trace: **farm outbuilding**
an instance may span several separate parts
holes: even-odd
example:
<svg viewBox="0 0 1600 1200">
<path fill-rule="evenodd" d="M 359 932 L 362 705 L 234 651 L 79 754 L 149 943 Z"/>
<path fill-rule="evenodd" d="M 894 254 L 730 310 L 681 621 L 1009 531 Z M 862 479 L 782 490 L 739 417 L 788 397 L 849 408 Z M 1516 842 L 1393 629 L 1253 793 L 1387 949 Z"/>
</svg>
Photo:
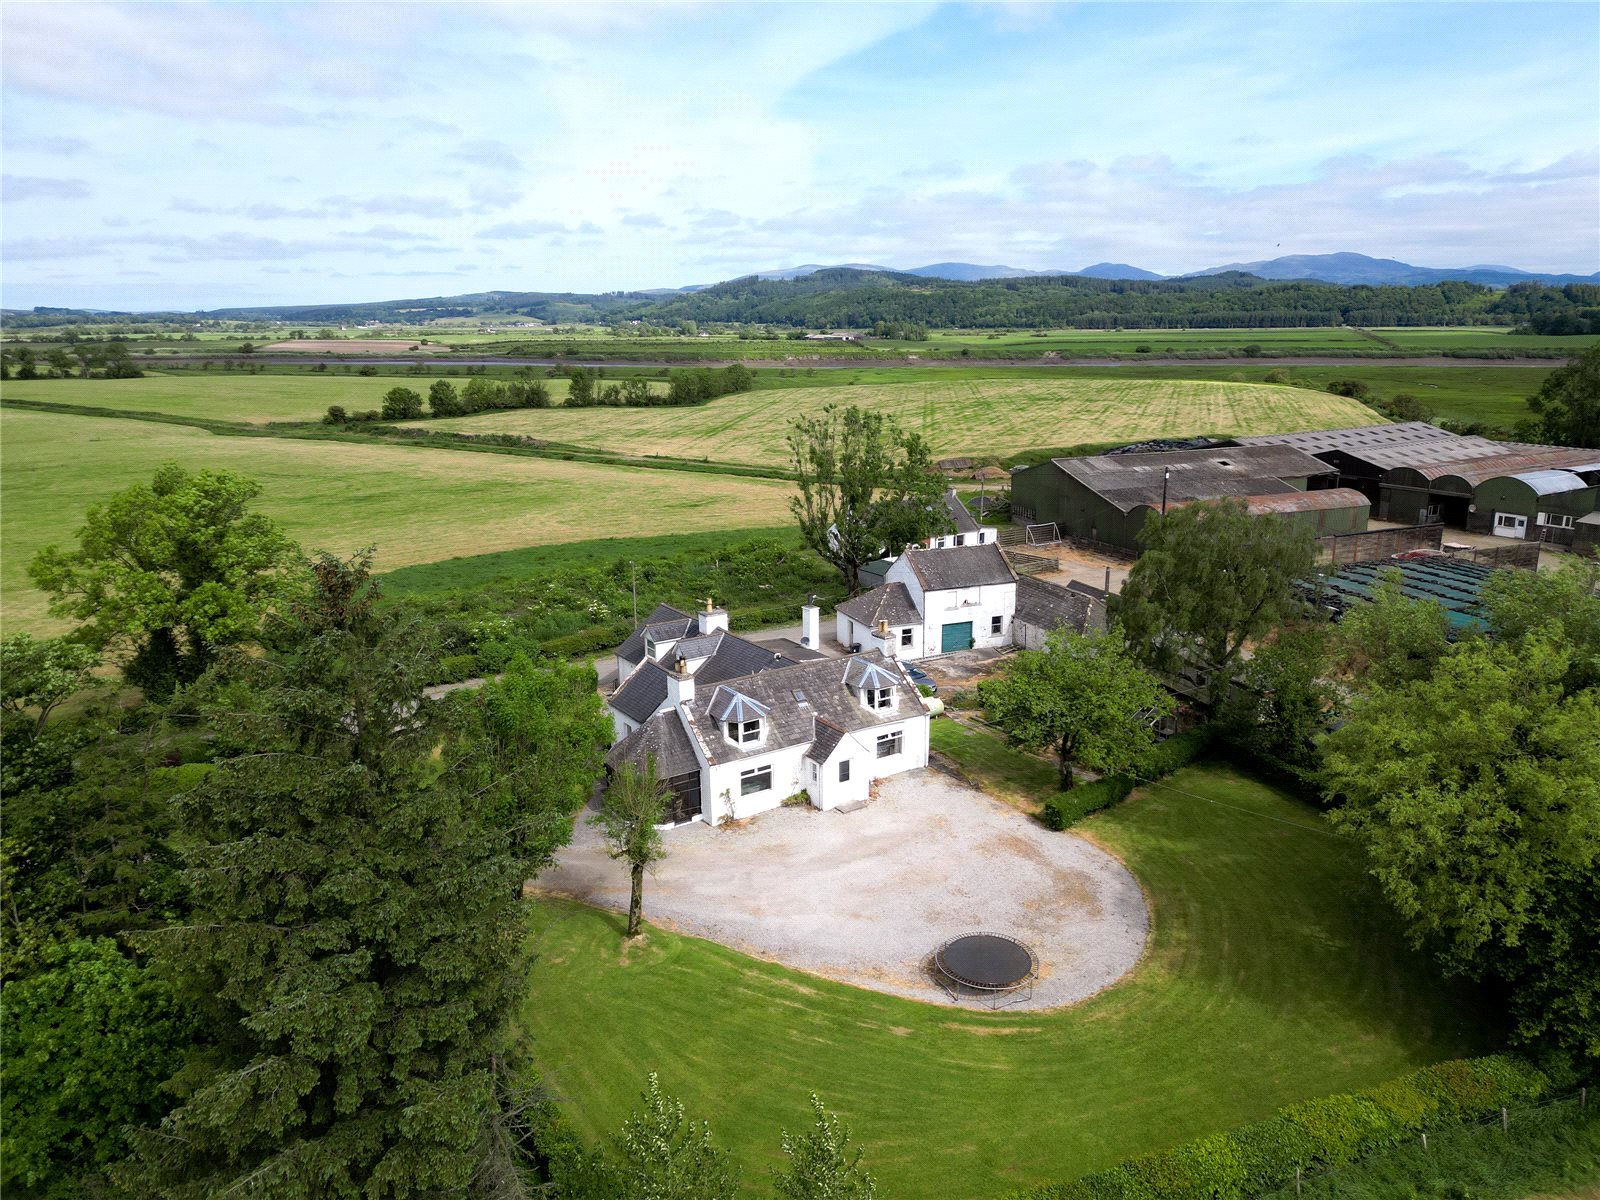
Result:
<svg viewBox="0 0 1600 1200">
<path fill-rule="evenodd" d="M 1600 451 L 1505 442 L 1456 435 L 1419 421 L 1402 424 L 1240 438 L 1241 446 L 1289 446 L 1302 449 L 1337 469 L 1339 486 L 1359 489 L 1374 502 L 1377 519 L 1408 524 L 1440 523 L 1470 532 L 1565 545 L 1574 543 L 1576 521 L 1600 508 Z"/>
<path fill-rule="evenodd" d="M 1232 496 L 1244 498 L 1258 513 L 1285 516 L 1322 532 L 1358 532 L 1366 528 L 1370 502 L 1357 491 L 1333 488 L 1338 469 L 1297 448 L 1267 445 L 1124 454 L 1057 459 L 1015 472 L 1012 477 L 1013 519 L 1040 524 L 1054 521 L 1064 536 L 1136 551 L 1138 533 L 1151 513 L 1186 504 Z"/>
</svg>

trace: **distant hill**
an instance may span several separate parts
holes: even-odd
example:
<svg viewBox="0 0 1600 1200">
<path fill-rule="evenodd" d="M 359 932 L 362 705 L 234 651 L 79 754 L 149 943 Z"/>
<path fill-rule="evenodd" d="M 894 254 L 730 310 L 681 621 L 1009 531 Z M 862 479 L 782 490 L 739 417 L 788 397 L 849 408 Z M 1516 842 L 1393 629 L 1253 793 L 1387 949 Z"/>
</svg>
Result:
<svg viewBox="0 0 1600 1200">
<path fill-rule="evenodd" d="M 1452 280 L 1502 287 L 1521 282 L 1539 282 L 1558 286 L 1573 283 L 1600 283 L 1600 273 L 1588 275 L 1537 273 L 1504 266 L 1482 265 L 1459 268 L 1426 268 L 1391 259 L 1380 259 L 1356 253 L 1344 252 L 1318 255 L 1293 255 L 1255 262 L 1229 264 L 1191 273 L 1187 278 L 1233 272 L 1249 273 L 1268 280 L 1309 280 L 1348 285 L 1392 285 L 1415 286 Z"/>
<path fill-rule="evenodd" d="M 1089 278 L 1116 280 L 1157 280 L 1165 277 L 1138 267 L 1121 263 L 1101 262 L 1086 267 L 1071 274 Z"/>
</svg>

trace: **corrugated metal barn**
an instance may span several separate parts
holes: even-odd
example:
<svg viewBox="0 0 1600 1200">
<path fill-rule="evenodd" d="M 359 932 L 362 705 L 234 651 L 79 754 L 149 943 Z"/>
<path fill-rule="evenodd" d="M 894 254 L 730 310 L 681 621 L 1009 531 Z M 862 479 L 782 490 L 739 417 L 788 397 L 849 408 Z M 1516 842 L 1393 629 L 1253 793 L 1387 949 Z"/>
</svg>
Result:
<svg viewBox="0 0 1600 1200">
<path fill-rule="evenodd" d="M 1013 518 L 1031 523 L 1056 523 L 1064 536 L 1136 551 L 1138 533 L 1151 513 L 1187 504 L 1233 496 L 1244 498 L 1252 510 L 1305 524 L 1319 533 L 1358 532 L 1366 528 L 1370 504 L 1358 490 L 1335 488 L 1338 469 L 1293 446 L 1261 445 L 1056 459 L 1012 473 Z"/>
</svg>

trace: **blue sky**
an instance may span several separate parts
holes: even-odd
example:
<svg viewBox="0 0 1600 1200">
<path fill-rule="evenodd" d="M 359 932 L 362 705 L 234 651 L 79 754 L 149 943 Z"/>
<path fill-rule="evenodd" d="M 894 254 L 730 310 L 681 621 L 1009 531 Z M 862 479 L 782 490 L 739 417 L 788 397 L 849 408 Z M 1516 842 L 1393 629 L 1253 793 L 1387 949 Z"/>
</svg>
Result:
<svg viewBox="0 0 1600 1200">
<path fill-rule="evenodd" d="M 690 284 L 796 263 L 862 261 L 908 268 L 947 259 L 1066 271 L 1111 260 L 1169 274 L 1286 254 L 1351 250 L 1439 267 L 1489 263 L 1585 273 L 1600 269 L 1600 5 L 1589 3 L 972 4 L 968 5 L 3 4 L 3 302 L 135 309 L 362 300 L 498 289 L 595 291 Z"/>
</svg>

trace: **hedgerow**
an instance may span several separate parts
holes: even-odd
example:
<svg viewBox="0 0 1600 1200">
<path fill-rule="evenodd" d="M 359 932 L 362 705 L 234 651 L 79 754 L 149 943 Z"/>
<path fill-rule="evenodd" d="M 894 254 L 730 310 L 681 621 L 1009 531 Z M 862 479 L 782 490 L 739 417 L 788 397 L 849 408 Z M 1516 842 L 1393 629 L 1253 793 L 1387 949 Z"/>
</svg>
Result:
<svg viewBox="0 0 1600 1200">
<path fill-rule="evenodd" d="M 1213 733 L 1207 725 L 1201 727 L 1176 735 L 1150 749 L 1133 775 L 1116 774 L 1058 793 L 1046 799 L 1041 819 L 1051 829 L 1064 830 L 1090 814 L 1120 802 L 1140 783 L 1158 780 L 1191 763 L 1209 748 Z"/>
<path fill-rule="evenodd" d="M 1139 1157 L 1068 1182 L 1044 1185 L 1012 1193 L 1012 1200 L 1241 1200 L 1294 1181 L 1297 1172 L 1338 1167 L 1389 1149 L 1430 1129 L 1492 1116 L 1502 1108 L 1535 1102 L 1551 1090 L 1550 1078 L 1529 1063 L 1506 1055 L 1439 1063 L 1360 1092 L 1323 1097 L 1288 1106 L 1271 1118 Z"/>
</svg>

